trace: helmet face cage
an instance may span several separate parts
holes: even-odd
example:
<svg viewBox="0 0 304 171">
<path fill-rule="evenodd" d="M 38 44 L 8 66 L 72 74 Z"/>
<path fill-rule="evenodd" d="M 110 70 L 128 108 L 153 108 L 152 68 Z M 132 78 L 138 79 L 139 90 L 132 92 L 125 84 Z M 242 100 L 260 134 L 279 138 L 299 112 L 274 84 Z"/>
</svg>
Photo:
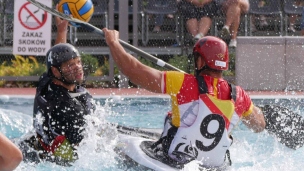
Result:
<svg viewBox="0 0 304 171">
<path fill-rule="evenodd" d="M 54 77 L 54 75 L 52 71 L 51 72 L 51 67 L 54 67 L 58 69 L 61 74 L 61 78 L 55 78 L 67 84 L 75 84 L 75 81 L 67 81 L 65 78 L 65 77 L 62 72 L 61 67 L 62 63 L 63 63 L 77 57 L 81 58 L 81 56 L 76 48 L 70 44 L 66 43 L 62 43 L 54 46 L 48 51 L 46 56 L 47 70 L 48 74 L 50 77 Z"/>
<path fill-rule="evenodd" d="M 61 73 L 61 75 L 65 77 L 69 75 L 73 75 L 73 73 L 78 72 L 82 70 L 83 71 L 82 61 L 80 59 L 80 63 L 81 67 L 77 68 L 77 70 L 76 72 L 75 68 L 71 67 L 70 65 L 66 65 L 65 67 L 61 65 L 62 66 L 57 67 L 57 68 Z M 63 67 L 65 69 L 63 70 Z M 65 71 L 66 72 L 62 72 L 64 71 Z M 72 65 L 74 65 L 73 63 Z"/>
<path fill-rule="evenodd" d="M 227 70 L 228 68 L 229 61 L 228 48 L 225 42 L 222 40 L 216 37 L 210 36 L 206 36 L 198 41 L 194 46 L 193 51 L 194 60 L 196 61 L 198 57 L 201 57 L 208 67 L 215 70 Z"/>
<path fill-rule="evenodd" d="M 82 63 L 81 61 L 81 67 L 79 68 L 76 69 L 78 70 L 72 69 L 68 66 L 69 69 L 64 72 L 63 73 L 62 67 L 58 67 L 60 68 L 58 69 L 61 74 L 61 78 L 58 80 L 60 80 L 65 83 L 68 84 L 83 84 L 85 80 L 85 75 L 83 75 L 83 80 L 81 82 L 77 82 L 77 80 L 73 77 L 75 73 L 83 72 L 83 68 Z"/>
</svg>

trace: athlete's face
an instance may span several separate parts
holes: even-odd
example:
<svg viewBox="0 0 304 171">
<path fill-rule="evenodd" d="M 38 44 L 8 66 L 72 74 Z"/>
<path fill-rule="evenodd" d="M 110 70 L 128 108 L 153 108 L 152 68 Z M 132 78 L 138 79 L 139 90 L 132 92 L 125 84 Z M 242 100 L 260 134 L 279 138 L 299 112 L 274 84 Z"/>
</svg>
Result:
<svg viewBox="0 0 304 171">
<path fill-rule="evenodd" d="M 60 68 L 61 68 L 62 74 L 67 81 L 69 82 L 73 82 L 77 84 L 81 84 L 83 82 L 84 78 L 83 68 L 82 64 L 81 59 L 82 58 L 78 57 L 69 60 L 63 63 L 62 64 Z"/>
</svg>

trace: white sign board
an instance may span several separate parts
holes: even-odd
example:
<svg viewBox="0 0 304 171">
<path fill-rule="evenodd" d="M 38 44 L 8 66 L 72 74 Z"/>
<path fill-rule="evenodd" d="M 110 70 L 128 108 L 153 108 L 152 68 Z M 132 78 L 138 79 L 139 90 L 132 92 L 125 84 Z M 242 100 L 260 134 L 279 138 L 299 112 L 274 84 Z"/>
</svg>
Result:
<svg viewBox="0 0 304 171">
<path fill-rule="evenodd" d="M 48 50 L 50 49 L 51 45 L 51 32 L 52 16 L 45 11 L 40 9 L 32 4 L 26 0 L 15 0 L 14 7 L 14 17 L 13 54 L 24 55 L 45 55 Z M 52 0 L 36 0 L 39 2 L 48 6 L 48 7 L 52 7 Z"/>
</svg>

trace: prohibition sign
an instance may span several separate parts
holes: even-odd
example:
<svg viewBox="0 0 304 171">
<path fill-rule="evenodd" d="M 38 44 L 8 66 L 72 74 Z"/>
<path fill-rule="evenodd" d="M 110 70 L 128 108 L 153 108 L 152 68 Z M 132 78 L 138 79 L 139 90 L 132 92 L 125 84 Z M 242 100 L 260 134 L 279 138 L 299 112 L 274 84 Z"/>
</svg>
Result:
<svg viewBox="0 0 304 171">
<path fill-rule="evenodd" d="M 32 5 L 29 1 L 22 6 L 21 7 L 18 14 L 18 18 L 21 24 L 21 25 L 30 30 L 35 30 L 40 28 L 46 23 L 47 19 L 47 13 L 45 10 L 44 13 L 42 15 L 41 14 L 36 14 L 40 9 L 38 8 L 37 10 L 33 11 L 32 11 L 28 8 L 31 6 L 35 7 L 36 6 Z M 35 21 L 28 21 L 29 18 L 31 18 Z M 22 19 L 22 17 L 27 19 Z M 24 14 L 23 15 L 23 16 L 20 15 Z M 38 15 L 41 15 L 39 17 Z M 24 15 L 27 14 L 26 16 Z"/>
</svg>

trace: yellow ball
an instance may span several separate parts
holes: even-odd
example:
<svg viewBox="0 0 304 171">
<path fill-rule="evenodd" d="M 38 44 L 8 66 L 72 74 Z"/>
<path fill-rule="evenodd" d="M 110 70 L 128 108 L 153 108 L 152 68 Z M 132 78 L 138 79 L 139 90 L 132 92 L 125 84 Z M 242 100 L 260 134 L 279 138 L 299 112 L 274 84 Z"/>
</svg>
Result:
<svg viewBox="0 0 304 171">
<path fill-rule="evenodd" d="M 58 10 L 59 12 L 64 13 L 68 15 L 72 15 L 73 17 L 82 21 L 89 22 L 94 12 L 94 8 L 93 4 L 91 0 L 61 0 L 58 5 Z M 74 23 L 70 23 L 74 26 L 78 27 L 78 25 Z"/>
</svg>

